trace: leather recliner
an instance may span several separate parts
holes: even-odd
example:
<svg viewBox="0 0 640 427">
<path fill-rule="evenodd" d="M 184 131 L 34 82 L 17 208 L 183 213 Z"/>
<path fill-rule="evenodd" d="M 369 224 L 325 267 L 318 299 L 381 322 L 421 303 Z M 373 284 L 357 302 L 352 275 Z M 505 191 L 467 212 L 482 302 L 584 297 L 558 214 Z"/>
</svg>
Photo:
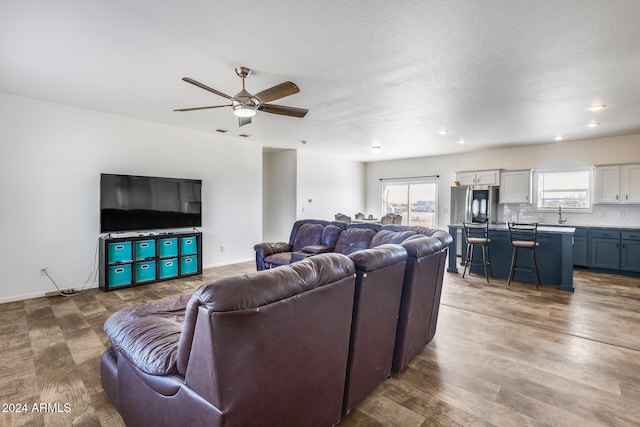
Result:
<svg viewBox="0 0 640 427">
<path fill-rule="evenodd" d="M 203 285 L 192 296 L 182 296 L 123 309 L 110 317 L 103 327 L 112 342 L 102 356 L 101 381 L 104 389 L 128 426 L 175 426 L 180 425 L 205 426 L 328 426 L 336 424 L 341 418 L 349 349 L 355 287 L 355 265 L 344 255 L 332 253 L 318 255 L 288 266 L 245 275 L 224 277 Z"/>
<path fill-rule="evenodd" d="M 343 414 L 347 414 L 369 393 L 390 376 L 391 372 L 397 326 L 407 255 L 406 250 L 401 246 L 394 244 L 384 244 L 374 248 L 355 251 L 348 256 L 356 266 L 356 285 L 349 355 L 346 379 Z"/>
<path fill-rule="evenodd" d="M 407 251 L 407 262 L 404 277 L 402 298 L 399 315 L 393 361 L 392 372 L 399 372 L 405 369 L 407 365 L 434 337 L 436 329 L 448 248 L 453 242 L 452 236 L 446 231 L 417 226 L 386 225 L 382 229 L 396 232 L 407 231 L 414 231 L 418 233 L 404 240 L 401 244 Z"/>
<path fill-rule="evenodd" d="M 306 256 L 301 256 L 295 257 L 294 253 L 303 253 L 316 255 L 320 253 L 333 252 L 334 247 L 341 231 L 346 227 L 346 223 L 341 222 L 310 219 L 299 220 L 294 223 L 288 242 L 266 242 L 257 244 L 253 247 L 256 253 L 256 266 L 258 271 L 284 265 L 306 258 Z"/>
</svg>

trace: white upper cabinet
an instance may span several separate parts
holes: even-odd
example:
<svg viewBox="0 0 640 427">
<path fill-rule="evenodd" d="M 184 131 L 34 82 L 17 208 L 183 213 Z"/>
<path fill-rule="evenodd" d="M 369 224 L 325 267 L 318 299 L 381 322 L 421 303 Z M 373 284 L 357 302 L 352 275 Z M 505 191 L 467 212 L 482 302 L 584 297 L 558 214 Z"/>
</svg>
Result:
<svg viewBox="0 0 640 427">
<path fill-rule="evenodd" d="M 456 172 L 456 180 L 460 182 L 460 185 L 499 185 L 500 181 L 500 170 L 485 170 L 481 171 L 474 171 Z"/>
<path fill-rule="evenodd" d="M 598 166 L 595 168 L 596 172 L 595 195 L 595 203 L 610 204 L 640 203 L 640 164 L 632 164 L 628 165 L 616 165 Z"/>
<path fill-rule="evenodd" d="M 500 175 L 500 203 L 532 203 L 532 170 L 503 171 Z"/>
</svg>

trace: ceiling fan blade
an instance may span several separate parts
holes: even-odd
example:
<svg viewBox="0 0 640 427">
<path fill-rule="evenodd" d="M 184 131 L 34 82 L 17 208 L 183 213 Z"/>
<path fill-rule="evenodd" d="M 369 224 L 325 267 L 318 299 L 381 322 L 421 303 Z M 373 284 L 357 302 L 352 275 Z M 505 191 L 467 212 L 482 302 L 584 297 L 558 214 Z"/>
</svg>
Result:
<svg viewBox="0 0 640 427">
<path fill-rule="evenodd" d="M 196 107 L 179 109 L 174 109 L 173 111 L 183 112 L 188 111 L 201 110 L 205 109 L 209 109 L 225 107 L 231 107 L 232 105 L 233 104 L 229 104 L 227 105 L 218 105 L 214 106 Z"/>
<path fill-rule="evenodd" d="M 197 81 L 187 77 L 183 77 L 182 80 L 189 83 L 208 91 L 230 100 L 234 100 L 234 98 L 230 96 L 212 88 Z"/>
<path fill-rule="evenodd" d="M 265 104 L 257 108 L 261 111 L 269 113 L 282 115 L 300 118 L 303 118 L 307 114 L 308 110 L 306 109 L 284 106 L 277 105 L 271 104 Z"/>
<path fill-rule="evenodd" d="M 252 122 L 251 117 L 238 117 L 239 127 L 243 126 Z"/>
<path fill-rule="evenodd" d="M 276 100 L 299 92 L 299 89 L 297 85 L 289 81 L 288 81 L 264 90 L 254 95 L 261 103 L 264 103 Z"/>
</svg>

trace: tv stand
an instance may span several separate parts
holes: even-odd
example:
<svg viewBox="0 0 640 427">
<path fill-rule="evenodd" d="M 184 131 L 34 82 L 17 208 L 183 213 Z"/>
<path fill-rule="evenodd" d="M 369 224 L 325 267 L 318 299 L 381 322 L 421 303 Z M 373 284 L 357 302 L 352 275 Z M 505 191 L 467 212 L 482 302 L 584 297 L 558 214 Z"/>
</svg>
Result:
<svg viewBox="0 0 640 427">
<path fill-rule="evenodd" d="M 142 285 L 161 281 L 202 274 L 202 232 L 177 232 L 142 236 L 120 237 L 102 236 L 99 240 L 99 287 L 104 291 L 108 291 Z"/>
</svg>

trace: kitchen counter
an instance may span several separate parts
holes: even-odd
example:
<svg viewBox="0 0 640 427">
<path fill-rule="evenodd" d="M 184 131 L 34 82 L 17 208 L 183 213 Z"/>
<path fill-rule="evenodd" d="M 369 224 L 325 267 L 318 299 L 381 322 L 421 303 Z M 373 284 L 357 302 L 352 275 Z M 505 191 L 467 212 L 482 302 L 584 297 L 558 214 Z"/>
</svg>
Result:
<svg viewBox="0 0 640 427">
<path fill-rule="evenodd" d="M 544 223 L 539 223 L 539 227 L 550 227 L 554 228 L 563 227 L 584 228 L 593 229 L 616 230 L 620 230 L 625 231 L 627 230 L 631 231 L 640 230 L 640 226 L 636 225 L 599 225 L 579 224 L 573 223 L 569 224 L 563 223 L 564 224 Z"/>
<path fill-rule="evenodd" d="M 576 231 L 574 226 L 564 225 L 542 224 L 538 224 L 538 234 L 545 233 L 568 233 L 572 234 Z M 496 224 L 489 224 L 489 230 L 495 230 L 508 231 L 508 227 L 506 223 L 500 223 Z M 454 227 L 462 228 L 462 224 L 453 224 Z"/>
<path fill-rule="evenodd" d="M 573 292 L 573 238 L 576 228 L 572 226 L 558 226 L 538 225 L 538 240 L 541 244 L 536 250 L 538 268 L 542 285 L 559 285 L 561 290 Z M 489 249 L 494 277 L 507 279 L 509 275 L 512 253 L 512 247 L 510 242 L 507 224 L 489 224 L 489 237 L 491 241 Z M 449 249 L 449 262 L 447 271 L 458 273 L 457 262 L 457 250 L 458 230 L 462 230 L 462 224 L 449 225 L 449 232 L 455 240 Z M 513 280 L 535 282 L 534 274 L 526 272 L 517 272 Z M 462 237 L 462 259 L 466 259 L 467 245 L 463 232 Z M 484 276 L 483 267 L 472 267 L 471 273 Z M 525 255 L 518 258 L 523 262 L 531 258 Z"/>
</svg>

